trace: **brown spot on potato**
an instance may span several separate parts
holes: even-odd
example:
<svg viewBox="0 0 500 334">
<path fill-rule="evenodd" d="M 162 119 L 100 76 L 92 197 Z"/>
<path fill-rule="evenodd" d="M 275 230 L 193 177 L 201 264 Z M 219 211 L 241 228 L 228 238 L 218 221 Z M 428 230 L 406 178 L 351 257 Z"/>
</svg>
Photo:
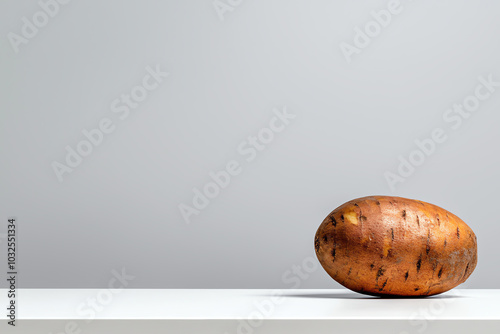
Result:
<svg viewBox="0 0 500 334">
<path fill-rule="evenodd" d="M 432 263 L 432 269 L 434 273 L 436 269 L 437 269 L 438 263 L 437 261 L 436 261 Z"/>
<path fill-rule="evenodd" d="M 385 271 L 385 269 L 384 269 L 381 267 L 380 267 L 377 272 L 376 276 L 376 280 L 378 280 L 380 276 L 383 276 Z"/>
<path fill-rule="evenodd" d="M 428 255 L 430 251 L 430 233 L 431 233 L 429 229 L 428 232 L 428 233 L 426 245 L 426 254 Z"/>
<path fill-rule="evenodd" d="M 382 291 L 385 287 L 387 283 L 388 279 L 386 279 L 383 284 L 382 287 L 379 288 L 379 291 Z"/>
</svg>

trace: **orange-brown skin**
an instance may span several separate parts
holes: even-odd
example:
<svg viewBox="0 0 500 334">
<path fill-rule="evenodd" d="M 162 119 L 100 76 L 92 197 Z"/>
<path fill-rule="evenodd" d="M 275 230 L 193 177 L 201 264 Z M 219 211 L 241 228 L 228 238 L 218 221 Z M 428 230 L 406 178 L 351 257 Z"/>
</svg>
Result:
<svg viewBox="0 0 500 334">
<path fill-rule="evenodd" d="M 315 238 L 315 246 L 316 254 L 322 266 L 332 278 L 347 288 L 360 293 L 378 296 L 429 296 L 445 292 L 466 281 L 476 267 L 477 261 L 477 239 L 471 228 L 457 216 L 437 206 L 425 202 L 397 197 L 381 196 L 372 196 L 352 200 L 340 206 L 328 215 L 318 229 Z"/>
</svg>

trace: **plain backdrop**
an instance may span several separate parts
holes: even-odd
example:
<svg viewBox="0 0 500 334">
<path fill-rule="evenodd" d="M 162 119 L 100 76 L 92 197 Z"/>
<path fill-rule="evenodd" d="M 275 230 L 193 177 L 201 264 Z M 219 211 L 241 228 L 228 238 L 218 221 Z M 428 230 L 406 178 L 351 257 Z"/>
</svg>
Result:
<svg viewBox="0 0 500 334">
<path fill-rule="evenodd" d="M 474 93 L 480 76 L 500 81 L 500 3 L 492 0 L 401 1 L 401 11 L 348 62 L 341 51 L 341 42 L 353 45 L 357 29 L 374 20 L 371 12 L 388 8 L 388 1 L 240 1 L 76 0 L 54 7 L 46 23 L 38 1 L 1 1 L 0 7 L 0 268 L 5 279 L 7 217 L 18 218 L 18 286 L 25 288 L 106 288 L 116 269 L 134 277 L 128 288 L 340 288 L 315 261 L 313 241 L 316 229 L 328 213 L 347 200 L 368 195 L 398 195 L 436 204 L 460 216 L 476 233 L 479 246 L 478 267 L 464 286 L 471 288 L 499 288 L 500 272 L 498 259 L 500 162 L 499 154 L 500 89 L 491 94 L 456 130 L 442 118 L 447 110 Z M 434 128 L 442 128 L 448 138 L 408 177 L 391 190 L 383 174 L 397 171 L 400 157 L 408 157 L 416 148 L 415 141 L 429 138 Z M 96 129 L 103 119 L 109 119 L 115 128 L 60 182 L 53 167 L 55 161 L 64 165 L 68 146 L 74 150 L 85 137 L 82 131 Z M 201 211 L 193 207 L 194 192 L 212 181 L 209 173 L 223 170 L 233 160 L 241 171 Z M 170 73 L 124 117 L 122 94 L 140 93 L 148 69 Z M 269 141 L 269 125 L 276 112 L 285 110 L 296 117 Z M 268 141 L 249 162 L 250 153 L 241 154 L 240 145 L 251 145 L 248 138 L 261 133 Z M 24 26 L 35 18 L 42 26 L 14 50 L 11 36 L 22 36 Z M 186 223 L 178 206 L 183 204 L 199 211 Z"/>
</svg>

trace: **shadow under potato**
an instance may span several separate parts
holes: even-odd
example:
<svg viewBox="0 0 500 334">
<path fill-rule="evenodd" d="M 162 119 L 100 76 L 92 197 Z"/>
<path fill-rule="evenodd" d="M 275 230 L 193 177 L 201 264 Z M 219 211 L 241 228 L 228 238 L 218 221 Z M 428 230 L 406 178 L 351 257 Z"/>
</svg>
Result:
<svg viewBox="0 0 500 334">
<path fill-rule="evenodd" d="M 326 293 L 310 294 L 312 293 L 304 294 L 286 294 L 286 293 L 281 296 L 291 298 L 312 298 L 335 299 L 432 299 L 444 299 L 465 298 L 465 296 L 454 296 L 444 295 L 422 296 L 394 296 L 389 295 L 379 296 L 371 296 L 362 294 L 348 293 L 342 293 L 330 294 Z"/>
</svg>

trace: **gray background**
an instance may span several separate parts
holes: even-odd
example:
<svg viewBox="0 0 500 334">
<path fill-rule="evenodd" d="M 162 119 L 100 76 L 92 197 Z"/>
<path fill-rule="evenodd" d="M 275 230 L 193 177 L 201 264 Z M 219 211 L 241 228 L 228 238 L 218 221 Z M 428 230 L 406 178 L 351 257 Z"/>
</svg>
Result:
<svg viewBox="0 0 500 334">
<path fill-rule="evenodd" d="M 243 1 L 220 19 L 211 1 L 71 1 L 15 54 L 7 37 L 9 32 L 20 33 L 23 15 L 29 17 L 41 9 L 36 1 L 1 1 L 0 6 L 0 80 L 1 142 L 0 233 L 5 233 L 7 216 L 18 217 L 20 287 L 106 287 L 113 269 L 124 269 L 135 278 L 128 287 L 171 288 L 286 288 L 294 286 L 282 276 L 314 256 L 313 235 L 328 212 L 352 198 L 376 194 L 397 195 L 435 203 L 457 214 L 473 228 L 479 241 L 479 264 L 466 286 L 472 288 L 499 288 L 498 245 L 498 221 L 500 89 L 455 131 L 442 118 L 445 111 L 475 91 L 478 76 L 491 74 L 500 82 L 499 3 L 495 1 L 401 1 L 404 10 L 348 64 L 339 49 L 340 42 L 352 43 L 355 27 L 371 22 L 370 11 L 386 8 L 388 1 Z M 66 145 L 74 147 L 83 137 L 81 130 L 95 128 L 103 117 L 112 119 L 117 127 L 61 184 L 50 165 L 54 161 L 64 162 Z M 448 137 L 413 175 L 392 192 L 383 174 L 397 169 L 399 155 L 408 156 L 415 148 L 414 140 L 426 138 L 436 126 L 445 129 Z M 209 172 L 220 170 L 231 160 L 240 161 L 243 171 L 187 225 L 177 205 L 191 202 L 194 190 L 210 181 Z M 285 107 L 297 117 L 249 164 L 237 151 L 238 144 L 267 125 L 275 109 Z M 148 66 L 158 66 L 171 75 L 122 121 L 110 110 L 110 102 L 140 84 Z M 321 268 L 300 278 L 300 288 L 339 288 Z M 5 268 L 5 239 L 0 246 L 1 268 Z"/>
</svg>

